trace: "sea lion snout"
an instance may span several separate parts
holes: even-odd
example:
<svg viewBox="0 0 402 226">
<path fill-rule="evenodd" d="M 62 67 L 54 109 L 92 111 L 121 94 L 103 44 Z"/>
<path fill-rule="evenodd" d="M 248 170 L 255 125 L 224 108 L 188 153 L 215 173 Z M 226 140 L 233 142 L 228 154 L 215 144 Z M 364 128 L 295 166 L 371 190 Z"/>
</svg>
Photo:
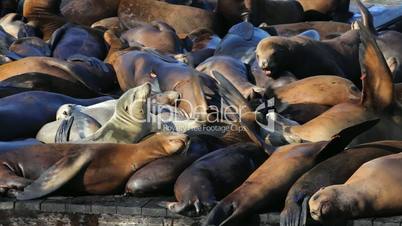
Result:
<svg viewBox="0 0 402 226">
<path fill-rule="evenodd" d="M 331 217 L 335 211 L 336 213 L 336 207 L 333 202 L 335 193 L 331 190 L 323 188 L 313 195 L 309 202 L 310 213 L 312 218 L 317 221 L 323 221 L 324 219 L 331 218 Z"/>
</svg>

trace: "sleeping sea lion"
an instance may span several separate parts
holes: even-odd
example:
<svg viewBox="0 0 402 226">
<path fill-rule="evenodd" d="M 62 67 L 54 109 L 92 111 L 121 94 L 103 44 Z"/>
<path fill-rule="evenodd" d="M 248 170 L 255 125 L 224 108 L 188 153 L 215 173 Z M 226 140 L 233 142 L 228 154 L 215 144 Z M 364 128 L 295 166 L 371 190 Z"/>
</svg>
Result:
<svg viewBox="0 0 402 226">
<path fill-rule="evenodd" d="M 235 144 L 212 152 L 202 157 L 196 161 L 183 172 L 178 178 L 175 184 L 175 194 L 177 202 L 166 203 L 169 210 L 173 212 L 193 216 L 208 212 L 217 202 L 236 188 L 254 171 L 265 161 L 268 155 L 252 143 L 243 143 L 241 144 Z M 237 168 L 242 169 L 241 171 L 233 171 Z"/>
<path fill-rule="evenodd" d="M 374 125 L 378 121 L 370 121 L 347 129 L 338 134 L 330 141 L 288 145 L 279 147 L 244 183 L 218 203 L 210 213 L 203 225 L 226 225 L 251 214 L 278 208 L 285 198 L 286 194 L 292 185 L 298 178 L 317 164 L 339 153 L 358 135 Z"/>
<path fill-rule="evenodd" d="M 35 135 L 43 125 L 53 120 L 57 110 L 61 105 L 68 103 L 73 103 L 83 105 L 90 105 L 111 99 L 108 97 L 102 97 L 91 99 L 77 99 L 58 94 L 38 91 L 33 91 L 31 92 L 26 92 L 6 97 L 0 99 L 0 123 L 3 129 L 0 132 L 0 140 L 4 141 L 17 139 L 34 137 Z"/>
<path fill-rule="evenodd" d="M 299 226 L 306 224 L 308 211 L 307 209 L 308 199 L 321 188 L 324 187 L 336 184 L 342 184 L 364 163 L 376 158 L 402 151 L 402 146 L 396 144 L 399 142 L 391 141 L 381 141 L 379 142 L 369 143 L 355 146 L 346 150 L 342 153 L 331 158 L 319 164 L 299 178 L 289 191 L 285 203 L 285 207 L 281 213 L 281 226 L 288 226 L 292 225 Z"/>
<path fill-rule="evenodd" d="M 394 216 L 402 213 L 401 181 L 401 177 L 400 173 L 401 169 L 402 154 L 400 153 L 375 159 L 362 165 L 344 184 L 328 186 L 320 190 L 312 196 L 309 202 L 310 212 L 313 219 L 326 223 L 331 222 L 343 222 L 347 219 L 353 218 L 376 217 Z M 391 148 L 401 149 L 401 141 L 395 141 Z"/>
<path fill-rule="evenodd" d="M 39 198 L 49 194 L 61 188 L 60 192 L 66 194 L 117 194 L 123 191 L 124 185 L 132 173 L 142 166 L 149 162 L 158 158 L 173 154 L 186 148 L 188 141 L 188 136 L 180 134 L 156 134 L 151 137 L 137 144 L 64 144 L 42 145 L 34 145 L 2 154 L 0 157 L 5 164 L 0 168 L 1 176 L 0 188 L 1 186 L 3 193 L 10 189 L 23 190 L 25 191 L 18 193 L 17 198 L 23 200 Z"/>
</svg>

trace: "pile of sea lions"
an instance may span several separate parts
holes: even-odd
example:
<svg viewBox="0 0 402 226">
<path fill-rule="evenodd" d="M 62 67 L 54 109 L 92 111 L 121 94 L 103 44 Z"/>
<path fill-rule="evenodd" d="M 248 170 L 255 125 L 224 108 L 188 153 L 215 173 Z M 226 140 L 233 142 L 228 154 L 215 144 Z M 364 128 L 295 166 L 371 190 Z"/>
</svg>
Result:
<svg viewBox="0 0 402 226">
<path fill-rule="evenodd" d="M 359 0 L 353 1 L 362 15 L 361 20 L 351 22 L 350 0 L 140 0 L 1 0 L 0 7 L 0 195 L 26 200 L 55 195 L 109 195 L 122 194 L 140 197 L 174 195 L 177 201 L 159 203 L 171 212 L 193 217 L 204 216 L 203 225 L 248 225 L 255 214 L 270 211 L 280 211 L 280 226 L 308 225 L 317 221 L 325 225 L 345 225 L 348 219 L 402 215 L 402 104 L 402 34 L 396 29 L 376 30 L 370 10 Z"/>
</svg>

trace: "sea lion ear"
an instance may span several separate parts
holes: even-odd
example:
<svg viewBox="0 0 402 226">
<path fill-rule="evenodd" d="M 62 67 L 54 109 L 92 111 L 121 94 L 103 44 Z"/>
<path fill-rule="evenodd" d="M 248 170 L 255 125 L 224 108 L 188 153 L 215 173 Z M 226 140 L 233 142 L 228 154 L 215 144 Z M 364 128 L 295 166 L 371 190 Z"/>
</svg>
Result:
<svg viewBox="0 0 402 226">
<path fill-rule="evenodd" d="M 394 93 L 394 86 L 392 80 L 392 74 L 383 55 L 382 54 L 371 32 L 360 22 L 358 22 L 360 27 L 360 36 L 361 42 L 359 54 L 360 54 L 360 62 L 362 74 L 363 88 L 361 101 L 362 105 L 377 112 L 381 112 L 391 105 L 393 103 Z"/>
<path fill-rule="evenodd" d="M 321 150 L 318 155 L 316 159 L 317 163 L 321 162 L 331 157 L 336 155 L 344 150 L 347 145 L 356 137 L 362 133 L 368 130 L 377 124 L 380 120 L 379 119 L 375 119 L 373 120 L 365 121 L 365 122 L 352 126 L 348 128 L 344 129 L 332 138 Z"/>
<path fill-rule="evenodd" d="M 320 41 L 321 38 L 319 33 L 317 33 L 319 32 L 313 29 L 311 29 L 306 31 L 305 31 L 299 34 L 298 36 L 303 36 L 309 38 L 313 40 Z"/>
<path fill-rule="evenodd" d="M 67 155 L 62 158 L 47 170 L 36 180 L 31 184 L 29 186 L 25 187 L 23 192 L 17 194 L 17 200 L 27 200 L 40 198 L 54 192 L 70 180 L 81 170 L 83 166 L 87 164 L 92 160 L 95 153 L 92 149 L 87 149 L 85 150 L 75 150 L 71 152 Z"/>
</svg>

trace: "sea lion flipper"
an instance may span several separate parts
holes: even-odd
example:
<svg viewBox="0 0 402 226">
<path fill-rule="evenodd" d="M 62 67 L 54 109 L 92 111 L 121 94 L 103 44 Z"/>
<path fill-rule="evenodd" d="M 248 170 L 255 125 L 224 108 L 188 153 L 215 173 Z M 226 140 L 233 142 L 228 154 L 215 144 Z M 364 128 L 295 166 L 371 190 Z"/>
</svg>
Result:
<svg viewBox="0 0 402 226">
<path fill-rule="evenodd" d="M 63 119 L 58 129 L 57 130 L 55 137 L 55 143 L 66 143 L 68 142 L 70 137 L 70 133 L 74 120 L 74 116 L 70 116 Z"/>
<path fill-rule="evenodd" d="M 36 180 L 31 184 L 29 186 L 25 187 L 23 192 L 17 194 L 17 200 L 28 200 L 33 199 L 40 198 L 49 194 L 55 191 L 75 176 L 81 169 L 85 165 L 93 159 L 94 153 L 92 150 L 88 149 L 86 150 L 82 150 L 72 151 L 57 162 L 51 167 L 47 170 Z"/>
<path fill-rule="evenodd" d="M 298 226 L 305 226 L 307 223 L 307 213 L 309 213 L 309 209 L 308 204 L 310 198 L 311 198 L 310 196 L 306 196 L 303 201 L 301 207 L 300 219 L 299 224 Z"/>
<path fill-rule="evenodd" d="M 193 75 L 191 78 L 191 86 L 193 90 L 194 95 L 197 102 L 196 104 L 195 102 L 197 109 L 197 113 L 202 113 L 198 115 L 196 115 L 198 120 L 204 122 L 207 120 L 207 110 L 208 106 L 206 100 L 204 92 L 202 89 L 203 85 L 202 81 L 197 73 L 193 73 Z M 201 108 L 201 109 L 198 108 L 202 107 Z"/>
<path fill-rule="evenodd" d="M 364 132 L 376 125 L 380 120 L 379 119 L 376 119 L 372 120 L 366 121 L 356 125 L 344 129 L 332 138 L 331 141 L 326 144 L 321 150 L 318 155 L 316 159 L 317 163 L 325 160 L 335 155 L 344 150 L 345 147 L 357 136 Z"/>
<path fill-rule="evenodd" d="M 363 89 L 363 93 L 361 101 L 364 106 L 378 111 L 382 111 L 393 103 L 394 93 L 394 88 L 392 80 L 392 74 L 383 55 L 376 42 L 374 37 L 366 27 L 360 22 L 358 22 L 360 29 L 359 28 L 361 41 L 360 50 L 360 61 L 362 73 Z"/>
<path fill-rule="evenodd" d="M 359 0 L 355 0 L 356 4 L 357 5 L 361 15 L 362 19 L 362 21 L 365 27 L 373 34 L 377 34 L 377 32 L 374 26 L 374 22 L 372 14 L 370 12 L 364 4 Z"/>
</svg>

